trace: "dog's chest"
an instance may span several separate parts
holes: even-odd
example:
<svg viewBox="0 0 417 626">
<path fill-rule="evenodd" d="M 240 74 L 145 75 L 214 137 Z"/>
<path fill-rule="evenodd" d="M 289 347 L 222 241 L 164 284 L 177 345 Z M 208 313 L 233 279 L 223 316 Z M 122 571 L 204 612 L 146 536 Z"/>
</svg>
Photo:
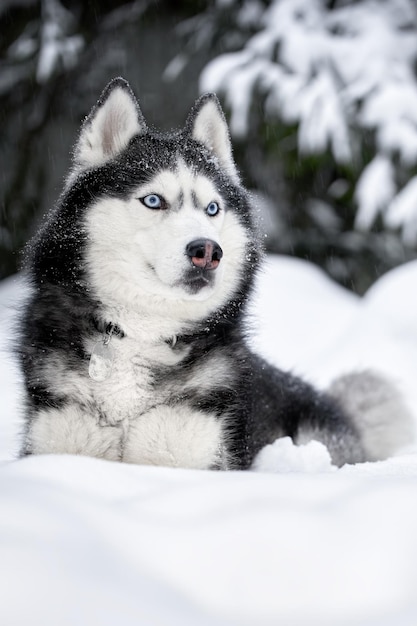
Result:
<svg viewBox="0 0 417 626">
<path fill-rule="evenodd" d="M 95 402 L 98 407 L 101 419 L 110 424 L 114 424 L 126 419 L 131 420 L 147 412 L 154 407 L 166 402 L 169 396 L 168 386 L 160 383 L 155 385 L 156 376 L 161 369 L 174 365 L 182 360 L 183 355 L 174 352 L 168 344 L 162 343 L 155 344 L 143 342 L 139 343 L 126 337 L 122 339 L 113 339 L 111 343 L 112 362 L 110 374 L 103 382 L 92 381 L 92 388 Z"/>
</svg>

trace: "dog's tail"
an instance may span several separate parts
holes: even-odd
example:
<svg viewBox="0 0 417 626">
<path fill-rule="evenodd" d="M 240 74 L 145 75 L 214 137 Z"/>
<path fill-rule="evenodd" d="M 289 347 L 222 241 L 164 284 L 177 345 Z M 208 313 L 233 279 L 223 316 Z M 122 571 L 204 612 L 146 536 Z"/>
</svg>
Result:
<svg viewBox="0 0 417 626">
<path fill-rule="evenodd" d="M 368 461 L 373 461 L 386 459 L 400 449 L 410 445 L 415 439 L 415 421 L 399 391 L 393 383 L 384 376 L 371 370 L 348 374 L 336 379 L 327 390 L 329 394 L 335 398 L 352 420 L 359 434 Z"/>
</svg>

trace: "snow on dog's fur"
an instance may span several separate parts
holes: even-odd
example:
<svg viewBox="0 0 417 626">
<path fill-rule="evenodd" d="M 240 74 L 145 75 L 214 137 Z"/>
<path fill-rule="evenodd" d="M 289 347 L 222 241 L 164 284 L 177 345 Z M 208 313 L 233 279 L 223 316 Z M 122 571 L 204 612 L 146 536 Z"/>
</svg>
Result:
<svg viewBox="0 0 417 626">
<path fill-rule="evenodd" d="M 249 350 L 245 341 L 245 313 L 261 251 L 248 194 L 241 184 L 233 159 L 227 124 L 215 95 L 201 96 L 190 113 L 183 130 L 163 135 L 148 128 L 131 89 L 122 78 L 111 81 L 84 123 L 74 152 L 74 162 L 61 198 L 28 249 L 27 267 L 33 290 L 21 322 L 20 354 L 27 394 L 23 454 L 54 453 L 84 454 L 115 460 L 196 468 L 248 468 L 259 449 L 281 436 L 291 436 L 295 442 L 304 442 L 308 435 L 325 443 L 337 465 L 391 454 L 390 438 L 394 427 L 396 446 L 407 442 L 408 416 L 390 383 L 370 374 L 357 375 L 352 385 L 347 377 L 326 396 L 292 375 L 273 368 Z M 372 376 L 372 399 L 367 402 L 362 397 L 370 388 L 363 381 Z M 395 426 L 387 418 L 387 405 L 395 418 Z"/>
</svg>

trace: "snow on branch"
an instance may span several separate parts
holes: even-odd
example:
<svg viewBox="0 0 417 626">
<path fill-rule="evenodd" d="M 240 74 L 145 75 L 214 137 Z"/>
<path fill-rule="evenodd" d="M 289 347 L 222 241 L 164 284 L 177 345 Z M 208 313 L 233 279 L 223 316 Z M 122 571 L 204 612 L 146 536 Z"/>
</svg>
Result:
<svg viewBox="0 0 417 626">
<path fill-rule="evenodd" d="M 379 213 L 383 211 L 389 204 L 395 195 L 395 173 L 393 165 L 390 159 L 383 155 L 376 155 L 372 161 L 366 166 L 362 173 L 356 187 L 356 200 L 359 208 L 356 215 L 355 224 L 356 228 L 363 230 L 369 230 Z"/>
<path fill-rule="evenodd" d="M 76 65 L 78 57 L 84 46 L 84 38 L 80 35 L 69 35 L 68 32 L 71 29 L 73 18 L 72 14 L 62 6 L 58 0 L 43 0 L 42 5 L 42 23 L 39 54 L 36 75 L 37 82 L 41 84 L 46 83 L 55 71 L 61 64 L 65 69 L 69 69 Z"/>
<path fill-rule="evenodd" d="M 415 179 L 404 185 L 404 170 L 417 168 L 417 85 L 415 68 L 417 61 L 417 7 L 413 0 L 361 0 L 354 2 L 329 3 L 322 0 L 272 0 L 263 12 L 258 12 L 257 28 L 238 51 L 221 55 L 210 62 L 202 73 L 200 85 L 202 91 L 216 91 L 223 93 L 231 114 L 231 132 L 237 137 L 246 137 L 249 127 L 249 115 L 253 99 L 260 94 L 264 98 L 266 119 L 297 125 L 297 139 L 300 156 L 330 151 L 337 163 L 365 167 L 358 181 L 355 196 L 358 207 L 356 227 L 369 229 L 380 214 L 388 228 L 400 228 L 407 243 L 417 244 L 417 195 Z M 228 0 L 228 6 L 234 5 L 238 13 L 248 10 L 249 5 L 259 6 L 259 0 L 248 0 L 240 4 L 235 0 Z"/>
<path fill-rule="evenodd" d="M 406 244 L 413 245 L 417 240 L 417 177 L 413 177 L 394 199 L 390 205 L 385 217 L 386 224 L 393 228 L 402 228 L 403 239 Z"/>
</svg>

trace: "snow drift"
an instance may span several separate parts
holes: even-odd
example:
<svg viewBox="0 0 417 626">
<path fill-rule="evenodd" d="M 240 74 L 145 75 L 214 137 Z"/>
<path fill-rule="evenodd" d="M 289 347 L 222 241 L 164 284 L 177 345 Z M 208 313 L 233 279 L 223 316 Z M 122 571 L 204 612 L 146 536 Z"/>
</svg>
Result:
<svg viewBox="0 0 417 626">
<path fill-rule="evenodd" d="M 315 442 L 297 448 L 286 438 L 262 450 L 252 472 L 209 472 L 126 465 L 88 458 L 65 456 L 43 456 L 14 460 L 19 432 L 19 377 L 6 348 L 12 337 L 10 325 L 23 289 L 21 279 L 9 279 L 0 287 L 0 327 L 2 350 L 0 377 L 2 405 L 0 423 L 0 576 L 1 582 L 0 623 L 5 625 L 80 626 L 136 626 L 156 624 L 189 626 L 266 626 L 280 624 L 292 626 L 415 626 L 417 614 L 417 450 L 412 446 L 401 455 L 383 462 L 334 468 L 324 446 Z M 417 357 L 416 289 L 417 263 L 410 263 L 383 276 L 362 299 L 343 290 L 306 262 L 284 258 L 270 258 L 260 278 L 253 314 L 253 342 L 268 359 L 326 387 L 334 377 L 353 368 L 375 366 L 398 383 L 412 411 L 416 405 L 415 368 Z"/>
</svg>

